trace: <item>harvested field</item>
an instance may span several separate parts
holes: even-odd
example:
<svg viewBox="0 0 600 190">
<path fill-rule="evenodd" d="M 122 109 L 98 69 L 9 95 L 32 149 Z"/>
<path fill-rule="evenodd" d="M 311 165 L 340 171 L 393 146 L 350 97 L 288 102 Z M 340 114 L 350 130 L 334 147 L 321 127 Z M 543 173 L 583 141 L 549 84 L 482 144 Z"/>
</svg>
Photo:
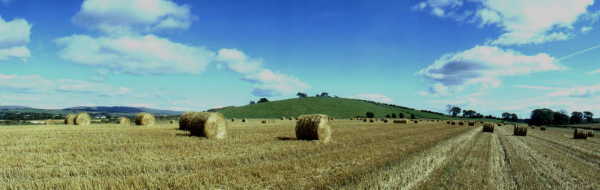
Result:
<svg viewBox="0 0 600 190">
<path fill-rule="evenodd" d="M 159 124 L 152 126 L 95 125 L 76 127 L 65 127 L 61 125 L 39 126 L 10 126 L 0 128 L 0 163 L 0 189 L 600 189 L 600 182 L 597 178 L 600 168 L 600 139 L 577 140 L 572 138 L 572 131 L 550 128 L 546 131 L 530 130 L 527 137 L 512 136 L 512 127 L 495 127 L 495 133 L 481 133 L 482 127 L 453 127 L 437 124 L 407 124 L 402 127 L 393 127 L 394 123 L 366 123 L 360 120 L 355 121 L 339 119 L 330 123 L 335 136 L 329 144 L 312 141 L 295 140 L 294 121 L 261 124 L 262 119 L 249 119 L 246 123 L 228 121 L 228 139 L 214 140 L 190 136 L 188 131 L 177 130 L 177 124 Z"/>
</svg>

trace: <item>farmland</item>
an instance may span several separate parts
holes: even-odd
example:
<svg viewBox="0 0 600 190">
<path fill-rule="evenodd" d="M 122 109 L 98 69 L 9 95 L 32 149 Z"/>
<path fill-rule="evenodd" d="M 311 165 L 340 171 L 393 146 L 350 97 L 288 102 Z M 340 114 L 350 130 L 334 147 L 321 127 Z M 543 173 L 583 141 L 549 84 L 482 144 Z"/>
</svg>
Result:
<svg viewBox="0 0 600 190">
<path fill-rule="evenodd" d="M 313 141 L 300 141 L 295 139 L 294 121 L 278 120 L 263 124 L 257 118 L 244 123 L 238 121 L 229 123 L 227 140 L 215 140 L 189 136 L 187 132 L 177 130 L 178 125 L 164 122 L 148 127 L 101 124 L 86 126 L 7 126 L 0 129 L 0 189 L 237 189 L 470 189 L 600 189 L 600 181 L 596 178 L 600 170 L 600 141 L 597 137 L 586 140 L 574 140 L 570 131 L 554 129 L 545 131 L 530 129 L 527 137 L 512 136 L 512 127 L 497 127 L 494 133 L 481 133 L 481 127 L 461 127 L 435 123 L 408 124 L 376 123 L 365 123 L 361 121 L 337 120 L 332 122 L 333 134 L 331 142 L 326 144 Z"/>
</svg>

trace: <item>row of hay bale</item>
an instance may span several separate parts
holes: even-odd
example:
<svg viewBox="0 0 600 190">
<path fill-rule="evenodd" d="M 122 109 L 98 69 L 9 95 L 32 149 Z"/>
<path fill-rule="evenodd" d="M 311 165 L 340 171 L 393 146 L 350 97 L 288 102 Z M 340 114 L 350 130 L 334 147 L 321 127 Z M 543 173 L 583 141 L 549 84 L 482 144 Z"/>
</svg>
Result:
<svg viewBox="0 0 600 190">
<path fill-rule="evenodd" d="M 187 112 L 182 114 L 179 121 L 179 129 L 182 130 L 189 131 L 191 135 L 205 137 L 209 139 L 225 139 L 227 136 L 227 123 L 224 116 L 220 113 L 210 112 Z M 330 141 L 332 131 L 328 123 L 331 119 L 327 115 L 319 114 L 312 114 L 308 115 L 303 115 L 297 118 L 295 131 L 298 140 L 318 140 L 324 142 Z"/>
<path fill-rule="evenodd" d="M 575 128 L 577 129 L 574 129 L 574 133 L 573 138 L 576 139 L 586 139 L 590 137 L 594 137 L 594 133 L 593 130 L 579 129 Z"/>
<path fill-rule="evenodd" d="M 528 127 L 523 125 L 519 125 L 515 124 L 513 127 L 513 135 L 516 136 L 527 136 Z"/>
<path fill-rule="evenodd" d="M 83 113 L 73 114 L 69 114 L 65 117 L 64 124 L 69 125 L 82 125 L 80 126 L 90 125 L 91 123 L 91 117 L 88 113 L 82 112 Z"/>
<path fill-rule="evenodd" d="M 91 121 L 91 117 L 88 113 L 82 112 L 81 113 L 75 114 L 69 114 L 65 117 L 64 124 L 69 125 L 79 125 L 81 126 L 90 125 L 92 120 Z M 148 113 L 140 113 L 135 116 L 134 124 L 140 126 L 151 126 L 155 124 L 156 120 L 154 116 L 152 114 Z M 117 123 L 121 125 L 129 125 L 131 124 L 131 120 L 129 118 L 125 117 L 122 117 L 118 118 Z"/>
<path fill-rule="evenodd" d="M 485 132 L 494 133 L 494 129 L 496 125 L 492 123 L 484 123 L 483 126 L 483 132 Z"/>
</svg>

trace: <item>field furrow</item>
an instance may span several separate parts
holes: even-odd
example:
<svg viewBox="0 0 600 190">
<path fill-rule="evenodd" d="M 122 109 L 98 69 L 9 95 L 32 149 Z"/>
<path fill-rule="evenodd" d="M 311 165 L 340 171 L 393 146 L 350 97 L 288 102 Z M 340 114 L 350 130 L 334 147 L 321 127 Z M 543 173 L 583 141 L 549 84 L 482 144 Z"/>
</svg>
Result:
<svg viewBox="0 0 600 190">
<path fill-rule="evenodd" d="M 434 170 L 445 165 L 447 159 L 456 155 L 457 151 L 466 146 L 467 143 L 473 139 L 478 132 L 478 129 L 469 129 L 468 132 L 439 143 L 432 147 L 423 151 L 415 153 L 407 157 L 401 162 L 379 171 L 366 177 L 361 183 L 355 184 L 349 189 L 412 189 L 416 187 L 424 181 L 427 180 Z"/>
</svg>

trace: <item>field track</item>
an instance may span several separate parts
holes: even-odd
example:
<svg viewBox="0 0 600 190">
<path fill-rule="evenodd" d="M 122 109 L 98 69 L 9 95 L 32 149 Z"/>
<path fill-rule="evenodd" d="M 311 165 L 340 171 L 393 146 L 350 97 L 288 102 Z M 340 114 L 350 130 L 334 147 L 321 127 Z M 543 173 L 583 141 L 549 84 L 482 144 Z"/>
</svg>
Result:
<svg viewBox="0 0 600 190">
<path fill-rule="evenodd" d="M 221 141 L 188 136 L 186 132 L 177 130 L 177 125 L 162 124 L 154 127 L 126 127 L 114 125 L 95 125 L 83 127 L 63 126 L 12 126 L 0 128 L 0 184 L 0 189 L 240 189 L 600 189 L 600 142 L 597 137 L 586 140 L 573 140 L 569 131 L 551 129 L 545 132 L 531 128 L 527 137 L 512 137 L 512 128 L 499 126 L 494 133 L 481 133 L 481 127 L 457 127 L 433 123 L 413 125 L 370 123 L 343 120 L 333 122 L 333 141 L 327 144 L 295 140 L 293 121 L 277 121 L 262 126 L 258 120 L 243 124 L 238 122 L 230 124 L 228 139 Z"/>
</svg>

